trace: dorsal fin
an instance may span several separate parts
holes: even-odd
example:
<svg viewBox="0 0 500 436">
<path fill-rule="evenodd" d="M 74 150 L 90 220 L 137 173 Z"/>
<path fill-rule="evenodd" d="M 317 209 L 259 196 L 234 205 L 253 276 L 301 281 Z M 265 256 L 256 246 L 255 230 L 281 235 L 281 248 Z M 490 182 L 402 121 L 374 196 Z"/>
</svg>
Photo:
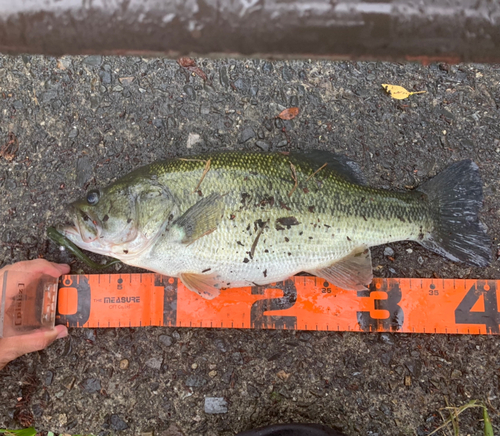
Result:
<svg viewBox="0 0 500 436">
<path fill-rule="evenodd" d="M 328 164 L 328 169 L 335 172 L 349 182 L 360 185 L 366 185 L 366 181 L 358 164 L 347 157 L 347 156 L 323 150 L 309 150 L 311 151 L 290 152 L 290 156 L 299 161 L 308 160 L 314 167 L 319 168 L 326 163 Z"/>
</svg>

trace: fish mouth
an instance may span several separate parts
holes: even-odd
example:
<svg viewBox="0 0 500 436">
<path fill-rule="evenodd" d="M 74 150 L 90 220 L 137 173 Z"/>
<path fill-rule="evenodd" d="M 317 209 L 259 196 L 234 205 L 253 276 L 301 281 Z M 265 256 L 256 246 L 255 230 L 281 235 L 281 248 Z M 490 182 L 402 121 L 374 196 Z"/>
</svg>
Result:
<svg viewBox="0 0 500 436">
<path fill-rule="evenodd" d="M 100 221 L 96 218 L 78 208 L 74 207 L 72 216 L 73 225 L 68 225 L 61 228 L 61 232 L 74 243 L 88 244 L 93 242 L 100 238 L 101 230 Z"/>
</svg>

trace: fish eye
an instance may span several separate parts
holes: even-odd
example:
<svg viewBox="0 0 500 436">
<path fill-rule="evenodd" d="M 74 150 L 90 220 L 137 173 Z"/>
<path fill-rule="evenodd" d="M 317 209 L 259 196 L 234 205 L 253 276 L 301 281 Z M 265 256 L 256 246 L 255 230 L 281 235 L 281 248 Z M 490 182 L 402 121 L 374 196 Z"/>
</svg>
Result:
<svg viewBox="0 0 500 436">
<path fill-rule="evenodd" d="M 87 197 L 87 201 L 89 205 L 95 205 L 98 203 L 100 195 L 98 190 L 92 190 L 88 192 Z"/>
</svg>

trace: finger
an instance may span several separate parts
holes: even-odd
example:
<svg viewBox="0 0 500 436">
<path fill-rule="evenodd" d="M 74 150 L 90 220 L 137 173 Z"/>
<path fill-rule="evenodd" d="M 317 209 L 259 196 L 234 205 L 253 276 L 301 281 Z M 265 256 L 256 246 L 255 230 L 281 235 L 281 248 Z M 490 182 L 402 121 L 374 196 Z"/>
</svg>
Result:
<svg viewBox="0 0 500 436">
<path fill-rule="evenodd" d="M 61 275 L 68 274 L 70 271 L 70 266 L 67 264 L 63 264 L 51 263 L 51 265 L 59 271 L 59 275 Z"/>
<path fill-rule="evenodd" d="M 50 275 L 54 277 L 58 277 L 63 274 L 67 274 L 70 270 L 69 265 L 65 264 L 59 264 L 50 262 L 44 259 L 34 259 L 36 260 L 22 261 L 17 263 L 10 266 L 10 269 L 18 271 L 33 273 L 42 273 Z"/>
<path fill-rule="evenodd" d="M 62 325 L 58 325 L 54 329 L 48 330 L 38 330 L 26 335 L 5 338 L 0 341 L 0 351 L 2 356 L 2 360 L 10 361 L 25 354 L 44 349 L 57 339 L 66 337 L 68 333 L 66 327 Z"/>
</svg>

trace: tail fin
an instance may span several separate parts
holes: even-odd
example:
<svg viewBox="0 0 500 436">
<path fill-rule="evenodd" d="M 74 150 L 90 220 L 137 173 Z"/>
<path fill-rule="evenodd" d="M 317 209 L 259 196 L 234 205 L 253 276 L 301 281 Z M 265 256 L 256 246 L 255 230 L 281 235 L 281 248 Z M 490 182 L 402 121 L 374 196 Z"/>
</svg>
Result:
<svg viewBox="0 0 500 436">
<path fill-rule="evenodd" d="M 454 164 L 420 187 L 419 190 L 427 194 L 431 206 L 434 210 L 436 223 L 433 232 L 425 236 L 423 240 L 419 241 L 423 246 L 454 261 L 460 261 L 483 267 L 488 265 L 491 260 L 491 242 L 489 237 L 486 233 L 486 227 L 479 221 L 478 213 L 483 201 L 482 184 L 478 166 L 470 160 L 465 160 Z"/>
</svg>

